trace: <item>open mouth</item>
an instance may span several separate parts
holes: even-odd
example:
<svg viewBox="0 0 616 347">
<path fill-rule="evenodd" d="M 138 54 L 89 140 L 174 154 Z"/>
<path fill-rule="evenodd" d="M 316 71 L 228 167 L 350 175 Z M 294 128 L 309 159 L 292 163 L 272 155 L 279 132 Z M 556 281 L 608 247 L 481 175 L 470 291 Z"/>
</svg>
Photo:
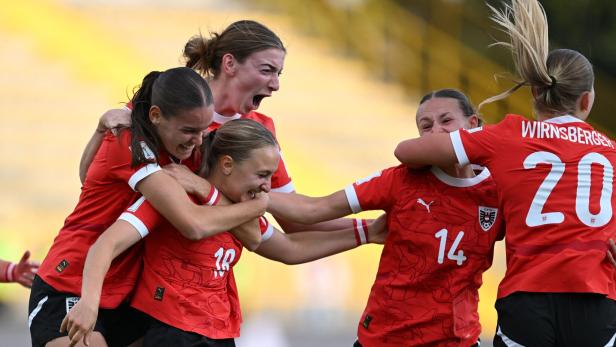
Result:
<svg viewBox="0 0 616 347">
<path fill-rule="evenodd" d="M 264 98 L 269 97 L 269 95 L 262 94 L 258 94 L 254 96 L 252 100 L 253 104 L 253 105 L 255 108 L 255 109 L 259 107 L 261 102 Z"/>
<path fill-rule="evenodd" d="M 181 144 L 180 145 L 181 150 L 185 151 L 186 152 L 191 152 L 194 148 L 195 147 L 194 144 L 189 145 Z"/>
</svg>

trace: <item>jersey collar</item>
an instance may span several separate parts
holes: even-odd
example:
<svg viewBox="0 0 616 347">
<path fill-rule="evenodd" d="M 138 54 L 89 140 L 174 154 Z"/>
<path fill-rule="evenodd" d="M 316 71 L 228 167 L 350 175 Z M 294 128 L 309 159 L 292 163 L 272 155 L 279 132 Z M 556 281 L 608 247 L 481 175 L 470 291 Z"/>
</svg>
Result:
<svg viewBox="0 0 616 347">
<path fill-rule="evenodd" d="M 241 118 L 241 114 L 237 113 L 235 115 L 231 116 L 225 116 L 220 114 L 216 112 L 214 112 L 213 118 L 213 122 L 216 123 L 220 124 L 224 124 L 229 121 Z"/>
<path fill-rule="evenodd" d="M 490 171 L 486 168 L 473 165 L 473 169 L 479 169 L 482 171 L 474 177 L 470 178 L 461 178 L 453 177 L 449 175 L 439 168 L 435 166 L 431 166 L 431 171 L 435 176 L 438 179 L 442 182 L 450 186 L 457 187 L 470 187 L 479 184 L 490 176 Z"/>
<path fill-rule="evenodd" d="M 560 116 L 551 118 L 544 120 L 544 122 L 556 124 L 577 123 L 585 123 L 584 121 L 580 119 L 570 115 L 562 115 L 564 116 Z"/>
</svg>

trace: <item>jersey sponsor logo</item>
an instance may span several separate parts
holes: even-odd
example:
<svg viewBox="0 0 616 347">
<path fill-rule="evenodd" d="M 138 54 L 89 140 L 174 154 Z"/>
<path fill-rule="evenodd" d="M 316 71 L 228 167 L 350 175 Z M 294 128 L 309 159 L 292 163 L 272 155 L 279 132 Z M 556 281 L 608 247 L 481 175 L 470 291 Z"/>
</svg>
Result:
<svg viewBox="0 0 616 347">
<path fill-rule="evenodd" d="M 360 185 L 369 181 L 373 179 L 373 178 L 380 177 L 382 173 L 382 171 L 379 171 L 369 176 L 364 178 L 357 181 L 356 180 L 356 185 Z"/>
<path fill-rule="evenodd" d="M 79 301 L 80 297 L 66 297 L 66 313 L 68 314 L 70 310 L 74 307 L 77 302 Z"/>
<path fill-rule="evenodd" d="M 141 145 L 144 157 L 149 160 L 155 160 L 156 157 L 155 156 L 151 149 L 150 149 L 144 141 L 141 141 L 140 144 Z"/>
<path fill-rule="evenodd" d="M 430 203 L 426 203 L 422 198 L 418 198 L 417 200 L 417 204 L 418 203 L 426 208 L 429 214 L 431 212 L 430 210 L 430 206 L 435 202 L 433 201 L 428 202 Z"/>
<path fill-rule="evenodd" d="M 494 224 L 496 220 L 497 214 L 497 208 L 488 207 L 482 206 L 478 206 L 479 211 L 478 215 L 479 223 L 483 231 L 488 231 Z"/>
<path fill-rule="evenodd" d="M 163 287 L 156 287 L 154 295 L 154 299 L 160 301 L 162 301 L 164 296 L 165 288 Z"/>
<path fill-rule="evenodd" d="M 63 259 L 55 268 L 58 273 L 60 273 L 64 271 L 69 265 L 69 262 L 67 260 Z"/>
</svg>

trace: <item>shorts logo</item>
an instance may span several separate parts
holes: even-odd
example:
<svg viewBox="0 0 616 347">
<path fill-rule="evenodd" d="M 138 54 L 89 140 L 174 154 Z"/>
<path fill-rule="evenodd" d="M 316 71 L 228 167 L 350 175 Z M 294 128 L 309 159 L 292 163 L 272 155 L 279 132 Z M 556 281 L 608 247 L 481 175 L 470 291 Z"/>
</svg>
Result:
<svg viewBox="0 0 616 347">
<path fill-rule="evenodd" d="M 497 214 L 497 208 L 493 208 L 489 207 L 479 206 L 479 213 L 478 215 L 479 219 L 479 223 L 482 229 L 482 230 L 487 232 L 494 224 L 496 220 Z"/>
<path fill-rule="evenodd" d="M 66 297 L 66 310 L 67 314 L 75 305 L 78 301 L 79 301 L 80 297 Z"/>
<path fill-rule="evenodd" d="M 160 301 L 164 300 L 163 299 L 165 288 L 163 287 L 157 287 L 154 294 L 154 299 Z"/>
<path fill-rule="evenodd" d="M 366 315 L 364 319 L 362 324 L 364 328 L 368 329 L 370 324 L 372 320 L 372 316 L 368 315 Z"/>
<path fill-rule="evenodd" d="M 58 273 L 60 273 L 64 271 L 69 265 L 69 262 L 67 260 L 63 259 L 55 268 Z"/>
</svg>

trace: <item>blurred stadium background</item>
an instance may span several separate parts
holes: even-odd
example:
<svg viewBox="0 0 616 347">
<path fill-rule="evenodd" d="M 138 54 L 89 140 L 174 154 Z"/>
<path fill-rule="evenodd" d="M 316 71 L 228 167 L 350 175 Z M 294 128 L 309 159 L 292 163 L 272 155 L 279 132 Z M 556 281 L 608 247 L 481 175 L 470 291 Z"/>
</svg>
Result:
<svg viewBox="0 0 616 347">
<path fill-rule="evenodd" d="M 502 49 L 486 48 L 500 34 L 490 25 L 483 0 L 306 0 L 29 0 L 11 1 L 0 1 L 0 155 L 4 161 L 0 170 L 0 258 L 17 260 L 25 249 L 31 250 L 35 259 L 42 259 L 63 221 L 76 203 L 79 191 L 78 164 L 81 152 L 103 111 L 120 105 L 147 72 L 180 65 L 179 55 L 186 39 L 199 32 L 219 31 L 237 19 L 256 19 L 280 34 L 288 50 L 280 91 L 262 105 L 261 111 L 274 118 L 286 160 L 298 191 L 310 195 L 327 194 L 380 169 L 397 164 L 392 150 L 400 139 L 416 136 L 414 117 L 418 97 L 436 88 L 455 87 L 467 93 L 475 103 L 512 85 L 509 78 L 494 79 L 494 74 L 510 71 L 509 59 Z M 245 321 L 238 347 L 349 346 L 354 342 L 357 322 L 365 304 L 378 263 L 381 247 L 372 245 L 314 263 L 290 267 L 268 261 L 246 251 L 236 270 Z M 553 44 L 579 49 L 597 65 L 597 104 L 592 118 L 596 125 L 610 133 L 616 126 L 610 112 L 615 109 L 614 88 L 616 48 L 609 40 L 615 36 L 616 3 L 608 0 L 581 0 L 569 2 L 566 10 L 558 0 L 543 1 L 549 15 Z M 14 284 L 0 286 L 0 346 L 30 346 L 26 323 L 28 291 Z M 496 318 L 493 306 L 498 281 L 504 272 L 503 248 L 499 244 L 493 268 L 484 276 L 480 312 L 486 344 L 490 345 Z M 530 114 L 529 93 L 524 91 L 505 101 L 486 107 L 482 113 L 489 122 L 497 121 L 506 110 Z"/>
</svg>

